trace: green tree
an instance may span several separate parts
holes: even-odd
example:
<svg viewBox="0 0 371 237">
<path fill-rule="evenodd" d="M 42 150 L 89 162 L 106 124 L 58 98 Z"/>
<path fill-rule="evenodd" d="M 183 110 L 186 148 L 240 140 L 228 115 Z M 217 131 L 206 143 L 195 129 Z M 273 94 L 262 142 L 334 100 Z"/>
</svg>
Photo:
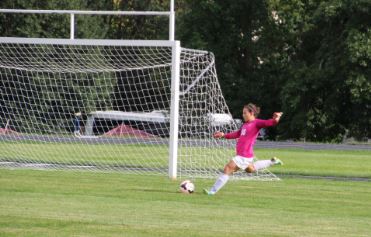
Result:
<svg viewBox="0 0 371 237">
<path fill-rule="evenodd" d="M 371 46 L 369 25 L 371 5 L 369 1 L 358 0 L 354 1 L 341 0 L 325 1 L 311 1 L 307 2 L 291 0 L 284 3 L 275 1 L 275 10 L 283 22 L 281 30 L 288 32 L 287 42 L 294 38 L 291 44 L 294 50 L 285 72 L 288 79 L 283 85 L 281 94 L 283 110 L 288 112 L 281 128 L 281 134 L 288 138 L 304 138 L 317 141 L 341 141 L 346 134 L 360 138 L 370 136 L 370 98 L 371 90 L 369 65 L 371 57 L 370 50 Z"/>
<path fill-rule="evenodd" d="M 295 0 L 283 1 L 277 0 L 255 1 L 187 1 L 180 20 L 180 38 L 186 47 L 201 48 L 215 52 L 219 79 L 228 104 L 234 116 L 239 116 L 242 105 L 250 101 L 255 102 L 263 107 L 263 116 L 267 118 L 273 110 L 282 110 L 286 113 L 279 127 L 281 138 L 306 139 L 316 141 L 341 141 L 345 133 L 359 138 L 370 136 L 370 27 L 370 1 L 362 0 L 334 0 L 330 1 L 314 0 Z"/>
<path fill-rule="evenodd" d="M 108 38 L 115 39 L 135 39 L 164 40 L 168 39 L 168 17 L 164 16 L 107 16 L 106 21 L 108 29 Z M 115 0 L 110 3 L 109 9 L 120 11 L 168 11 L 169 7 L 169 1 L 165 0 Z"/>
<path fill-rule="evenodd" d="M 0 32 L 1 36 L 26 37 L 57 38 L 69 38 L 70 34 L 70 15 L 50 14 L 15 14 L 0 14 Z M 21 9 L 29 9 L 48 10 L 52 9 L 65 10 L 98 10 L 110 6 L 106 3 L 112 1 L 102 1 L 76 0 L 72 1 L 62 0 L 64 1 L 56 0 L 43 1 L 33 0 L 4 0 L 0 2 L 0 8 Z M 104 17 L 83 15 L 84 16 L 76 16 L 75 22 L 76 30 L 76 38 L 105 38 L 107 33 L 107 28 Z"/>
<path fill-rule="evenodd" d="M 177 0 L 176 4 L 177 18 L 177 39 L 181 40 L 183 47 L 209 50 L 215 54 L 219 80 L 224 94 L 231 111 L 236 118 L 240 116 L 242 105 L 248 102 L 254 102 L 263 107 L 262 117 L 269 117 L 274 110 L 283 110 L 285 114 L 278 129 L 280 138 L 306 139 L 316 141 L 341 141 L 345 134 L 361 139 L 370 136 L 371 85 L 370 72 L 371 45 L 370 14 L 371 2 L 367 0 L 263 0 Z M 168 17 L 78 16 L 77 21 L 77 38 L 144 39 L 168 39 Z M 169 0 L 106 0 L 100 1 L 78 0 L 72 1 L 2 0 L 0 4 L 0 8 L 122 10 L 168 10 Z M 54 37 L 69 38 L 69 17 L 56 15 L 45 16 L 0 14 L 0 32 L 1 36 Z M 276 134 L 276 129 L 269 132 L 273 138 Z"/>
<path fill-rule="evenodd" d="M 186 8 L 182 16 L 180 16 L 179 25 L 180 30 L 179 35 L 183 45 L 187 47 L 205 49 L 214 52 L 216 56 L 216 61 L 219 79 L 225 96 L 232 111 L 235 116 L 240 116 L 242 105 L 251 101 L 255 102 L 264 107 L 264 111 L 271 112 L 272 103 L 277 92 L 273 89 L 277 82 L 269 72 L 277 70 L 274 64 L 265 65 L 271 60 L 270 56 L 272 48 L 278 47 L 276 43 L 271 41 L 271 36 L 264 33 L 271 28 L 272 22 L 268 14 L 267 5 L 264 1 L 246 1 L 242 0 L 226 1 L 194 1 L 187 1 Z"/>
</svg>

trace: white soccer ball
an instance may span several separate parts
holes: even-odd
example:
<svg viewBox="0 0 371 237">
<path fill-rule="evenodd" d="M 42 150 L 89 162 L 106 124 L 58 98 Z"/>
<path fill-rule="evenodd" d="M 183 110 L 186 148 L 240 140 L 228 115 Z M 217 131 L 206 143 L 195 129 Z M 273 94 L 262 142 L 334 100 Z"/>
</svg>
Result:
<svg viewBox="0 0 371 237">
<path fill-rule="evenodd" d="M 185 181 L 181 182 L 180 187 L 180 191 L 183 193 L 187 194 L 191 194 L 193 193 L 195 189 L 195 185 L 189 180 L 183 180 Z"/>
</svg>

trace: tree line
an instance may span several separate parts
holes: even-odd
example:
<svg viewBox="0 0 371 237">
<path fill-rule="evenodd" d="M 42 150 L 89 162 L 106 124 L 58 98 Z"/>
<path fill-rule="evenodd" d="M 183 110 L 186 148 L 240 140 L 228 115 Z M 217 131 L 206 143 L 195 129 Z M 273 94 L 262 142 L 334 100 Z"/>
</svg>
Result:
<svg viewBox="0 0 371 237">
<path fill-rule="evenodd" d="M 262 107 L 262 118 L 270 117 L 273 111 L 281 110 L 285 113 L 280 126 L 269 131 L 271 139 L 288 139 L 333 142 L 341 142 L 345 137 L 350 136 L 360 140 L 370 137 L 371 83 L 370 61 L 371 57 L 371 2 L 367 0 L 286 0 L 176 0 L 176 39 L 180 40 L 183 47 L 212 51 L 215 55 L 219 81 L 228 105 L 234 117 L 239 117 L 244 104 L 252 102 Z M 167 17 L 107 16 L 85 16 L 76 16 L 76 38 L 127 39 L 168 39 L 168 21 Z M 84 10 L 169 10 L 169 0 L 103 0 L 99 1 L 85 0 L 52 0 L 48 1 L 26 0 L 2 0 L 0 4 L 0 8 Z M 64 38 L 69 38 L 69 16 L 56 15 L 0 14 L 0 36 Z"/>
</svg>

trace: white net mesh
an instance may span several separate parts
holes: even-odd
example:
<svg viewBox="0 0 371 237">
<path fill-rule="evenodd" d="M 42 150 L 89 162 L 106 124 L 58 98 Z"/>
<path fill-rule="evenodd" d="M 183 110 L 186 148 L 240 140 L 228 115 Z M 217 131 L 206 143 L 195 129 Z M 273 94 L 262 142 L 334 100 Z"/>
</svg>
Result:
<svg viewBox="0 0 371 237">
<path fill-rule="evenodd" d="M 172 48 L 168 46 L 92 45 L 40 44 L 2 42 L 0 46 L 0 151 L 0 165 L 18 167 L 102 170 L 115 170 L 135 173 L 158 174 L 168 174 L 168 152 L 170 120 L 169 116 L 171 92 L 171 62 Z M 229 112 L 218 83 L 214 62 L 214 57 L 211 53 L 183 48 L 181 52 L 180 79 L 178 176 L 191 177 L 215 177 L 234 153 L 235 141 L 217 140 L 211 138 L 211 134 L 219 129 L 225 132 L 238 129 Z M 238 173 L 235 177 L 251 179 L 276 179 L 274 175 L 267 170 L 253 175 Z"/>
</svg>

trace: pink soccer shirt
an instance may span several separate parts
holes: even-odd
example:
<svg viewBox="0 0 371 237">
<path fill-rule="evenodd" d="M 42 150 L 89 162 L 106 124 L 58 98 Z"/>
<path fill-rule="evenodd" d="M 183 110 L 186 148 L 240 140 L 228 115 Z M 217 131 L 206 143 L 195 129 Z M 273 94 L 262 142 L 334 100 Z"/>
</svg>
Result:
<svg viewBox="0 0 371 237">
<path fill-rule="evenodd" d="M 263 128 L 271 126 L 275 126 L 278 122 L 276 120 L 272 119 L 266 120 L 256 119 L 254 120 L 249 122 L 245 122 L 239 130 L 234 132 L 228 133 L 223 136 L 227 139 L 238 139 L 236 146 L 236 154 L 243 157 L 247 158 L 251 158 L 254 157 L 253 147 L 256 141 L 260 129 Z"/>
</svg>

